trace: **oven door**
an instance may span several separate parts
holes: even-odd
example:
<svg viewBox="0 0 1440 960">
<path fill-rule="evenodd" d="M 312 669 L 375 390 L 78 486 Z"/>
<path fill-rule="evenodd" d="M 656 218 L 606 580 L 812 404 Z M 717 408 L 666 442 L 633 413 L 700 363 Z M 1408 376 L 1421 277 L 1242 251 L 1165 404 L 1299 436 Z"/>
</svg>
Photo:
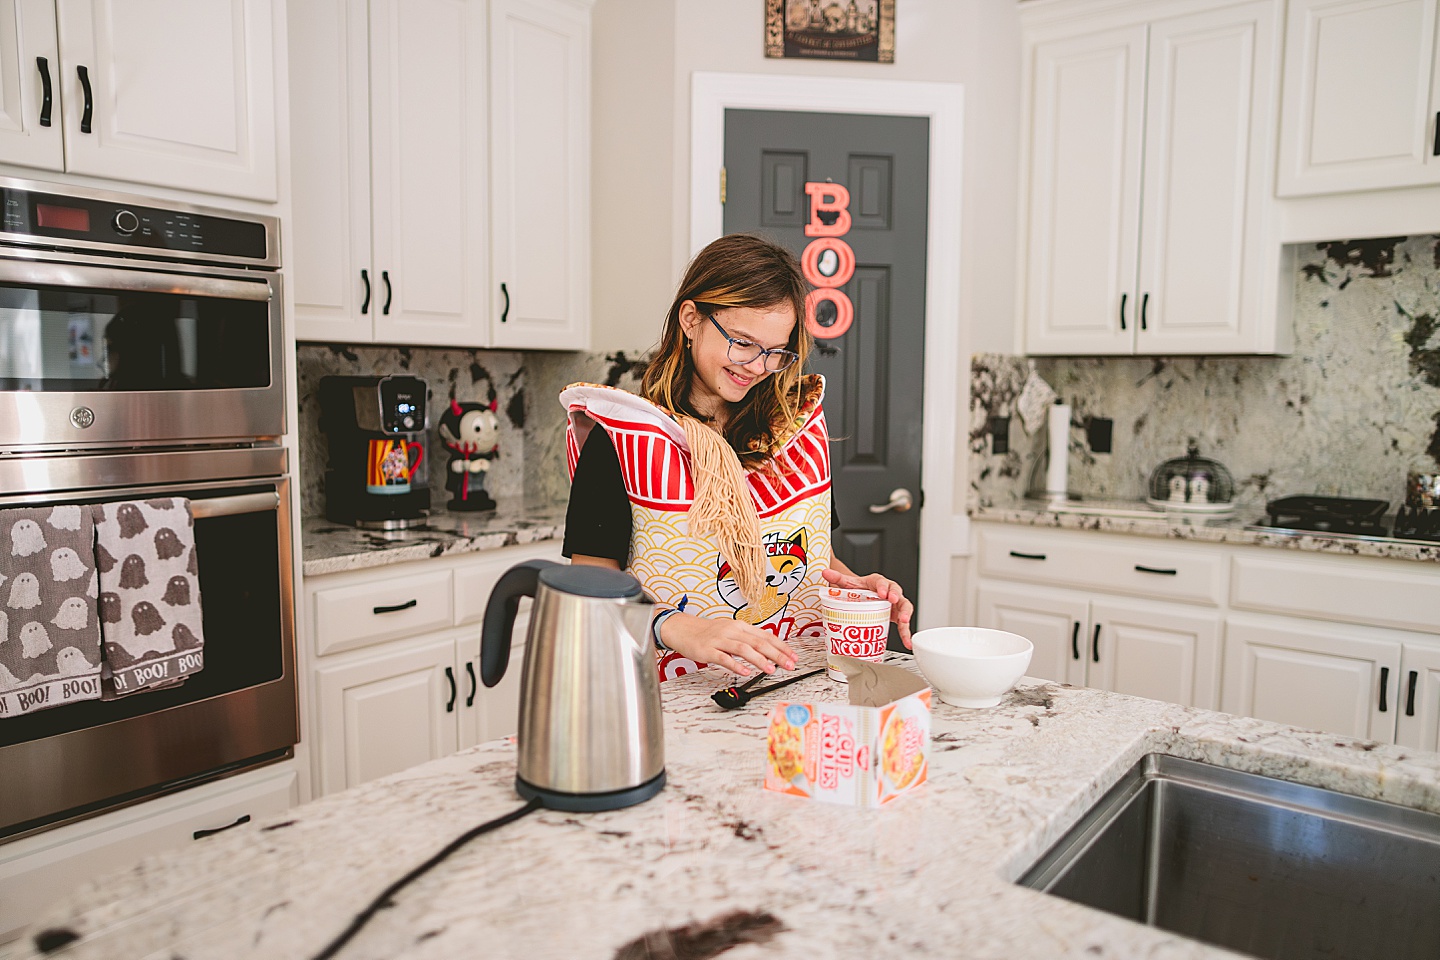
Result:
<svg viewBox="0 0 1440 960">
<path fill-rule="evenodd" d="M 179 686 L 109 701 L 88 701 L 0 720 L 0 838 L 27 832 L 292 755 L 299 736 L 295 676 L 289 480 L 283 476 L 190 484 L 146 485 L 68 495 L 0 497 L 0 508 L 183 495 L 192 499 L 203 620 L 205 667 Z"/>
<path fill-rule="evenodd" d="M 74 449 L 134 444 L 177 444 L 279 436 L 284 432 L 280 280 L 278 275 L 238 269 L 168 265 L 163 268 L 136 269 L 137 261 L 84 255 L 9 249 L 0 254 L 0 451 Z"/>
</svg>

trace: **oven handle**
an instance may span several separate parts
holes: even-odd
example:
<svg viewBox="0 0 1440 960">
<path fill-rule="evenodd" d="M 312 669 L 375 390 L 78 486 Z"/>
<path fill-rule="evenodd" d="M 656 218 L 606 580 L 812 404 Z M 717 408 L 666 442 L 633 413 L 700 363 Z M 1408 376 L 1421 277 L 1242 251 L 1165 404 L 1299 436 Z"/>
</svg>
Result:
<svg viewBox="0 0 1440 960">
<path fill-rule="evenodd" d="M 202 519 L 278 510 L 280 505 L 280 497 L 278 492 L 263 492 L 205 499 L 191 500 L 192 517 Z"/>
<path fill-rule="evenodd" d="M 251 281 L 212 277 L 137 271 L 77 264 L 53 263 L 33 261 L 0 261 L 0 282 L 109 290 L 161 293 L 222 299 L 267 302 L 273 299 L 274 292 L 268 280 Z"/>
</svg>

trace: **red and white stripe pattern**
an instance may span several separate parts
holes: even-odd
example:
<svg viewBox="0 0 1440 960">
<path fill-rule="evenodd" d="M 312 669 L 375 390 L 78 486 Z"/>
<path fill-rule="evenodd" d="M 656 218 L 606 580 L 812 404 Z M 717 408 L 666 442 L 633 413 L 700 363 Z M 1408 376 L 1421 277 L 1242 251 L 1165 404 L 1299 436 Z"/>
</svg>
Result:
<svg viewBox="0 0 1440 960">
<path fill-rule="evenodd" d="M 694 499 L 694 486 L 687 452 L 665 428 L 627 416 L 615 416 L 597 411 L 595 406 L 573 401 L 569 407 L 572 415 L 566 434 L 568 468 L 572 479 L 582 443 L 576 432 L 576 414 L 583 414 L 604 428 L 614 444 L 629 499 L 635 504 L 663 511 L 687 511 Z M 823 412 L 817 404 L 801 428 L 776 455 L 777 469 L 772 477 L 756 472 L 747 473 L 747 482 L 761 519 L 777 514 L 800 501 L 830 488 L 830 464 L 827 431 Z"/>
</svg>

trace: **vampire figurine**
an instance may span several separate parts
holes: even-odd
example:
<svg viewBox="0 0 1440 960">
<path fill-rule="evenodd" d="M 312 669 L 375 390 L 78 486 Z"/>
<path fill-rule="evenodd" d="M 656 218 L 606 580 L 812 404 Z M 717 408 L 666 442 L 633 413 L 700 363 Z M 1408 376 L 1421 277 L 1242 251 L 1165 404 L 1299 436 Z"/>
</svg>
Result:
<svg viewBox="0 0 1440 960">
<path fill-rule="evenodd" d="M 484 490 L 485 477 L 491 463 L 498 455 L 499 422 L 495 412 L 497 404 L 493 400 L 488 406 L 470 402 L 463 403 L 453 399 L 439 420 L 438 435 L 449 453 L 446 488 L 453 494 L 446 508 L 452 511 L 478 511 L 495 509 L 496 503 Z"/>
</svg>

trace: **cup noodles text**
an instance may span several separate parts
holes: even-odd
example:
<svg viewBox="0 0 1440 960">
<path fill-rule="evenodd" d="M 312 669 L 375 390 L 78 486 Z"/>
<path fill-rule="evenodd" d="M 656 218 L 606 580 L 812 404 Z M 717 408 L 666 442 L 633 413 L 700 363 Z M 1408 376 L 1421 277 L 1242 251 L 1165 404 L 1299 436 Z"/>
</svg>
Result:
<svg viewBox="0 0 1440 960">
<path fill-rule="evenodd" d="M 823 801 L 868 807 L 883 805 L 927 780 L 931 690 L 922 679 L 902 668 L 843 658 L 837 661 L 849 676 L 851 703 L 782 702 L 772 707 L 769 716 L 765 789 Z"/>
</svg>

